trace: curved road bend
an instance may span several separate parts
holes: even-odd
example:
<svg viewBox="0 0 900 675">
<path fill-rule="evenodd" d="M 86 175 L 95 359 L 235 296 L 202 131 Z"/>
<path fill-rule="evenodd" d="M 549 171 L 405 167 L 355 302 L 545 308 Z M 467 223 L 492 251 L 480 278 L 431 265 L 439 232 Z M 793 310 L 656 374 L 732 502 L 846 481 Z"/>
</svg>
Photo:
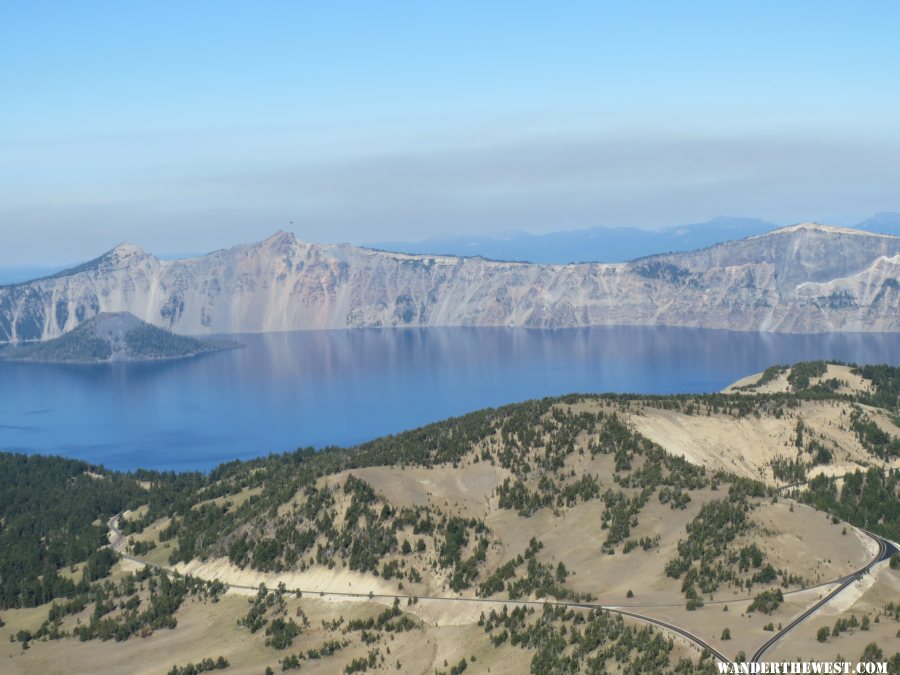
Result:
<svg viewBox="0 0 900 675">
<path fill-rule="evenodd" d="M 547 605 L 586 609 L 600 609 L 648 623 L 683 637 L 697 646 L 702 651 L 707 651 L 720 661 L 731 662 L 729 658 L 701 638 L 686 630 L 668 622 L 631 611 L 622 606 L 611 606 L 580 602 L 521 600 L 517 601 L 459 597 L 405 595 L 322 591 L 298 589 L 287 589 L 288 592 L 310 595 L 326 595 L 335 597 L 408 600 L 412 598 L 435 601 L 476 603 L 489 606 L 514 605 L 541 606 Z M 879 546 L 879 553 L 862 568 L 836 580 L 791 592 L 796 593 L 835 583 L 840 585 L 793 620 L 784 628 L 758 648 L 751 658 L 751 662 L 759 661 L 766 652 L 795 628 L 850 585 L 861 575 L 867 573 L 877 563 L 888 558 L 899 550 L 893 543 L 865 530 L 861 530 L 876 541 Z M 119 513 L 109 519 L 108 526 L 113 535 L 111 546 L 115 549 L 124 536 L 118 526 Z M 119 551 L 122 557 L 133 562 L 165 571 L 172 571 L 169 567 L 150 562 Z M 226 584 L 227 588 L 256 591 L 258 586 Z M 676 605 L 641 605 L 645 608 L 680 606 Z M 736 602 L 733 598 L 727 602 Z"/>
<path fill-rule="evenodd" d="M 625 616 L 654 625 L 686 639 L 697 646 L 702 652 L 706 651 L 719 661 L 730 662 L 729 658 L 691 632 L 668 622 L 629 611 L 618 607 L 582 602 L 527 600 L 502 600 L 460 597 L 410 595 L 324 591 L 297 589 L 286 589 L 286 592 L 311 596 L 325 596 L 369 599 L 408 600 L 412 599 L 449 602 L 464 602 L 492 606 L 531 606 L 542 607 L 546 605 L 557 606 L 579 609 L 598 609 Z M 118 519 L 122 514 L 118 514 L 109 519 L 108 526 L 114 536 L 111 546 L 118 551 L 122 558 L 167 572 L 173 571 L 169 567 L 144 560 L 117 550 L 117 545 L 124 535 L 118 527 Z M 256 586 L 226 583 L 226 588 L 256 591 L 260 587 Z"/>
<path fill-rule="evenodd" d="M 759 647 L 750 660 L 754 662 L 760 661 L 766 652 L 786 636 L 800 624 L 844 590 L 862 575 L 868 573 L 875 564 L 890 558 L 893 554 L 898 552 L 898 548 L 894 543 L 866 530 L 861 530 L 878 542 L 879 551 L 875 558 L 859 570 L 838 580 L 839 584 L 836 588 L 799 615 L 780 631 Z"/>
</svg>

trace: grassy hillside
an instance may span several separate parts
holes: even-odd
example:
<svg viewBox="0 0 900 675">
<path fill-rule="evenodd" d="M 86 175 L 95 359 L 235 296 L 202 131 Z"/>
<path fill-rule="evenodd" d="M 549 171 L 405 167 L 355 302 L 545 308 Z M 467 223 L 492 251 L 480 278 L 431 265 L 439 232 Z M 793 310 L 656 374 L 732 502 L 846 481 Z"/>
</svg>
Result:
<svg viewBox="0 0 900 675">
<path fill-rule="evenodd" d="M 732 659 L 751 651 L 806 605 L 810 587 L 847 575 L 871 560 L 873 542 L 854 525 L 896 538 L 900 499 L 896 418 L 900 368 L 840 366 L 843 380 L 832 384 L 833 364 L 806 364 L 780 370 L 735 393 L 698 396 L 575 396 L 540 400 L 477 412 L 351 448 L 309 449 L 221 466 L 207 475 L 142 472 L 126 475 L 59 458 L 0 455 L 0 634 L 12 637 L 10 663 L 55 672 L 71 653 L 91 664 L 107 639 L 131 645 L 119 654 L 148 654 L 136 636 L 166 651 L 166 668 L 225 663 L 238 672 L 303 669 L 352 672 L 367 670 L 561 672 L 622 668 L 631 672 L 704 672 L 714 667 L 708 657 L 669 633 L 614 608 L 684 627 Z M 880 606 L 863 598 L 843 610 L 844 638 L 803 646 L 805 658 L 865 647 L 864 637 L 886 646 L 900 627 L 885 602 L 900 602 L 900 571 L 871 575 Z M 728 444 L 776 445 L 775 449 L 734 460 Z M 107 519 L 122 511 L 112 549 L 103 549 Z M 218 638 L 192 632 L 208 622 L 223 626 Z M 793 489 L 794 499 L 775 487 L 819 475 Z M 660 430 L 684 429 L 657 442 L 650 437 Z M 778 377 L 785 386 L 759 394 Z M 719 453 L 702 454 L 711 437 Z M 150 569 L 120 555 L 161 566 Z"/>
</svg>

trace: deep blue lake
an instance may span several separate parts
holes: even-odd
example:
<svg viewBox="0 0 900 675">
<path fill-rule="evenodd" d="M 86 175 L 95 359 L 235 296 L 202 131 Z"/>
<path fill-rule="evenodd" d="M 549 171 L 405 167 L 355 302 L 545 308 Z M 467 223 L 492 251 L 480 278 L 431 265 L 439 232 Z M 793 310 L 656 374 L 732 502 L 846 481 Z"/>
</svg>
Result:
<svg viewBox="0 0 900 675">
<path fill-rule="evenodd" d="M 230 336 L 247 347 L 184 360 L 157 363 L 74 366 L 0 362 L 0 449 L 58 454 L 80 458 L 112 468 L 208 469 L 224 461 L 309 446 L 348 445 L 488 406 L 571 392 L 711 392 L 772 364 L 819 358 L 868 363 L 900 364 L 900 334 L 777 335 L 692 329 L 616 327 L 550 331 L 492 328 L 371 329 Z"/>
</svg>

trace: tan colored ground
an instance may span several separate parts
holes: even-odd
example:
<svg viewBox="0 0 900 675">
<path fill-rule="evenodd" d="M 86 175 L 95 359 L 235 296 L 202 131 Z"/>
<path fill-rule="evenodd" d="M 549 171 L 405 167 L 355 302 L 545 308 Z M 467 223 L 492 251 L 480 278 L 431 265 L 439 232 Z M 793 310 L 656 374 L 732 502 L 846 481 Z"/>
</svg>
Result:
<svg viewBox="0 0 900 675">
<path fill-rule="evenodd" d="M 485 569 L 485 575 L 525 550 L 533 536 L 545 544 L 537 560 L 554 564 L 562 560 L 572 574 L 566 584 L 574 591 L 592 594 L 598 603 L 625 607 L 653 604 L 684 604 L 679 582 L 666 576 L 663 567 L 674 556 L 678 540 L 685 537 L 685 528 L 705 502 L 722 496 L 721 492 L 696 491 L 686 510 L 676 510 L 652 500 L 642 511 L 638 526 L 632 530 L 632 538 L 660 536 L 659 548 L 646 551 L 638 547 L 626 554 L 606 555 L 599 552 L 607 533 L 599 527 L 603 505 L 599 499 L 581 503 L 557 516 L 545 509 L 526 519 L 512 511 L 497 509 L 490 512 L 485 522 L 500 539 L 500 550 L 491 550 Z M 838 578 L 860 568 L 874 556 L 878 547 L 871 539 L 845 523 L 832 524 L 830 518 L 802 504 L 782 500 L 776 504 L 764 502 L 751 513 L 757 528 L 735 544 L 755 543 L 768 555 L 767 561 L 806 580 L 807 586 Z M 445 597 L 475 597 L 472 590 L 456 594 L 443 585 L 440 576 L 420 584 L 405 583 L 402 591 L 395 580 L 390 581 L 337 566 L 332 569 L 317 565 L 303 572 L 267 573 L 239 568 L 223 558 L 177 565 L 174 569 L 194 576 L 255 589 L 262 583 L 271 589 L 283 582 L 288 589 L 314 592 L 437 595 Z M 459 623 L 454 609 L 433 618 L 441 622 Z M 715 595 L 717 599 L 728 598 L 734 591 L 725 588 Z M 325 600 L 343 602 L 343 598 L 326 596 Z M 629 589 L 636 595 L 631 599 L 625 598 Z"/>
<path fill-rule="evenodd" d="M 787 369 L 770 381 L 757 387 L 756 383 L 763 377 L 763 372 L 756 373 L 742 378 L 723 389 L 721 393 L 757 393 L 761 394 L 791 392 L 791 386 L 787 379 L 791 369 Z M 826 374 L 819 377 L 811 378 L 810 384 L 815 385 L 830 379 L 837 379 L 845 383 L 836 393 L 850 393 L 867 392 L 871 391 L 871 383 L 852 371 L 852 367 L 840 365 L 826 364 Z"/>
<path fill-rule="evenodd" d="M 123 521 L 135 521 L 145 516 L 149 508 L 146 504 L 133 510 L 128 510 L 122 513 L 121 517 Z"/>
<path fill-rule="evenodd" d="M 156 674 L 166 673 L 172 666 L 222 656 L 231 663 L 228 673 L 259 675 L 267 666 L 280 673 L 279 658 L 318 647 L 332 639 L 351 638 L 352 644 L 329 658 L 303 661 L 302 672 L 321 673 L 339 673 L 354 658 L 365 657 L 369 649 L 378 647 L 386 657 L 385 663 L 373 672 L 397 672 L 429 674 L 456 664 L 463 658 L 469 660 L 469 672 L 509 674 L 528 672 L 532 653 L 505 644 L 498 648 L 491 646 L 487 635 L 477 624 L 480 613 L 500 606 L 485 603 L 458 605 L 445 602 L 422 600 L 410 607 L 403 603 L 402 608 L 423 620 L 421 629 L 394 635 L 387 633 L 371 647 L 360 643 L 360 634 L 326 630 L 322 625 L 323 620 L 362 618 L 379 614 L 388 602 L 348 601 L 314 596 L 287 599 L 287 616 L 293 616 L 300 607 L 310 619 L 310 626 L 287 650 L 277 651 L 264 645 L 263 631 L 253 634 L 236 623 L 248 611 L 250 599 L 244 593 L 230 593 L 216 603 L 189 601 L 177 612 L 178 626 L 173 630 L 159 630 L 147 638 L 134 637 L 122 643 L 70 640 L 34 642 L 28 651 L 8 640 L 19 629 L 36 629 L 46 614 L 48 606 L 4 612 L 5 627 L 0 630 L 0 672 L 15 674 L 40 673 L 50 675 L 76 672 Z M 679 656 L 694 656 L 691 647 L 680 643 L 676 651 Z"/>
<path fill-rule="evenodd" d="M 256 588 L 262 583 L 271 588 L 277 587 L 279 583 L 284 583 L 287 588 L 318 593 L 361 593 L 398 594 L 397 581 L 388 581 L 372 575 L 349 570 L 339 566 L 332 569 L 322 566 L 316 566 L 303 572 L 264 573 L 249 569 L 241 569 L 233 564 L 226 558 L 217 558 L 202 562 L 195 559 L 189 563 L 180 563 L 174 568 L 182 573 L 209 580 L 220 580 L 228 584 Z M 414 587 L 409 586 L 410 593 L 418 592 Z"/>
<path fill-rule="evenodd" d="M 785 409 L 783 417 L 768 416 L 739 418 L 724 414 L 707 415 L 703 414 L 688 415 L 681 412 L 644 406 L 640 412 L 629 413 L 628 418 L 634 429 L 660 445 L 672 454 L 683 457 L 693 463 L 715 470 L 723 470 L 772 484 L 780 484 L 772 474 L 770 463 L 779 456 L 793 458 L 797 452 L 794 442 L 797 420 L 802 420 L 809 438 L 814 438 L 832 451 L 835 460 L 832 464 L 819 466 L 810 471 L 810 477 L 819 473 L 840 474 L 873 465 L 900 467 L 900 462 L 885 463 L 864 450 L 850 427 L 850 404 L 836 401 L 805 401 L 799 408 Z M 890 433 L 900 436 L 900 431 L 887 416 L 875 409 L 864 407 L 872 419 Z"/>
<path fill-rule="evenodd" d="M 179 624 L 175 630 L 158 630 L 149 638 L 134 637 L 122 643 L 72 640 L 37 642 L 27 651 L 9 641 L 8 635 L 34 622 L 33 617 L 47 608 L 4 613 L 7 627 L 0 629 L 0 671 L 11 674 L 92 672 L 101 673 L 165 673 L 174 665 L 182 665 L 208 657 L 224 656 L 231 664 L 228 673 L 259 675 L 268 666 L 281 673 L 279 658 L 320 646 L 330 639 L 352 638 L 353 644 L 326 659 L 303 661 L 302 672 L 323 673 L 341 672 L 352 659 L 365 656 L 372 647 L 390 648 L 384 667 L 377 670 L 397 672 L 396 662 L 400 660 L 402 672 L 431 673 L 437 668 L 443 669 L 444 658 L 452 664 L 475 655 L 477 665 L 496 673 L 517 673 L 528 669 L 530 653 L 506 645 L 496 650 L 491 647 L 487 635 L 477 626 L 430 626 L 393 636 L 389 634 L 371 647 L 361 644 L 358 632 L 345 636 L 322 628 L 321 620 L 373 616 L 383 610 L 383 606 L 371 603 L 334 603 L 312 598 L 288 599 L 288 616 L 294 616 L 297 607 L 301 607 L 310 619 L 310 629 L 294 640 L 293 646 L 282 652 L 265 646 L 262 631 L 252 635 L 236 621 L 248 611 L 248 597 L 230 594 L 216 604 L 190 602 L 177 613 Z"/>
<path fill-rule="evenodd" d="M 830 517 L 807 506 L 783 498 L 777 504 L 765 503 L 753 511 L 752 518 L 759 528 L 738 541 L 738 545 L 755 543 L 767 554 L 767 560 L 777 569 L 785 569 L 806 579 L 804 586 L 813 585 L 841 577 L 862 567 L 878 554 L 878 545 L 874 540 L 857 529 L 843 523 L 833 524 Z"/>
<path fill-rule="evenodd" d="M 148 541 L 155 542 L 158 546 L 147 553 L 142 555 L 142 559 L 153 564 L 167 565 L 172 551 L 173 540 L 163 542 L 159 541 L 160 532 L 168 527 L 170 519 L 164 518 L 156 521 L 148 526 L 140 533 L 128 535 L 113 542 L 115 550 L 121 553 L 128 553 L 128 544 L 132 542 L 144 542 Z M 129 512 L 125 512 L 122 517 L 128 520 Z M 145 508 L 141 507 L 138 511 Z"/>
<path fill-rule="evenodd" d="M 463 464 L 458 468 L 443 466 L 432 469 L 413 467 L 402 469 L 390 467 L 371 467 L 356 469 L 327 477 L 323 481 L 333 485 L 342 481 L 348 473 L 369 483 L 379 493 L 387 496 L 392 504 L 400 507 L 430 504 L 439 508 L 444 512 L 467 517 L 483 518 L 492 505 L 493 494 L 496 488 L 511 473 L 505 469 L 485 463 Z"/>
<path fill-rule="evenodd" d="M 533 536 L 545 543 L 537 559 L 554 565 L 562 559 L 572 574 L 567 585 L 575 591 L 593 593 L 599 603 L 623 607 L 678 623 L 717 643 L 721 634 L 723 602 L 729 604 L 733 641 L 722 645 L 724 651 L 750 650 L 768 637 L 762 627 L 769 622 L 785 622 L 823 594 L 827 588 L 787 595 L 786 605 L 770 617 L 740 615 L 749 603 L 747 592 L 723 587 L 715 596 L 715 603 L 694 612 L 686 612 L 679 582 L 666 577 L 663 566 L 673 556 L 678 540 L 685 536 L 685 528 L 706 501 L 724 497 L 724 490 L 694 492 L 686 510 L 675 510 L 652 499 L 643 510 L 631 538 L 660 536 L 660 548 L 647 551 L 637 548 L 627 554 L 604 555 L 599 552 L 607 533 L 599 527 L 603 505 L 599 499 L 558 511 L 543 509 L 529 519 L 497 507 L 492 491 L 506 472 L 484 464 L 461 469 L 466 478 L 481 468 L 481 480 L 460 480 L 460 470 L 447 467 L 405 469 L 391 468 L 355 470 L 351 473 L 370 483 L 393 504 L 410 506 L 426 503 L 485 519 L 501 546 L 489 552 L 486 573 L 525 550 Z M 840 577 L 864 565 L 876 551 L 874 543 L 854 528 L 833 522 L 823 514 L 785 498 L 773 503 L 762 501 L 751 516 L 757 527 L 741 544 L 754 542 L 765 551 L 771 563 L 803 578 L 808 585 Z M 253 588 L 264 582 L 270 589 L 283 582 L 289 589 L 313 590 L 312 598 L 337 607 L 369 604 L 365 597 L 350 599 L 332 593 L 404 594 L 454 596 L 435 576 L 432 583 L 409 585 L 401 592 L 395 582 L 337 567 L 331 570 L 318 565 L 304 572 L 265 574 L 237 568 L 224 559 L 178 565 L 179 571 Z M 464 628 L 476 622 L 481 611 L 493 605 L 423 600 L 408 610 L 434 629 Z M 572 465 L 602 477 L 611 472 L 611 457 L 602 455 L 594 459 L 575 453 Z M 343 481 L 343 474 L 326 480 Z M 157 524 L 146 532 L 160 530 Z M 462 594 L 474 598 L 472 590 Z M 634 598 L 625 596 L 632 589 Z"/>
<path fill-rule="evenodd" d="M 775 646 L 765 657 L 772 660 L 795 659 L 798 655 L 813 654 L 820 660 L 835 660 L 839 654 L 851 661 L 856 661 L 867 644 L 874 641 L 884 650 L 887 659 L 900 650 L 900 623 L 882 614 L 883 607 L 890 601 L 900 603 L 900 570 L 891 570 L 886 562 L 875 567 L 868 578 L 857 582 L 850 588 L 811 617 Z M 839 617 L 848 618 L 855 614 L 860 622 L 865 614 L 870 617 L 870 629 L 864 632 L 858 628 L 835 637 L 830 637 L 823 644 L 816 639 L 816 634 L 821 626 L 833 627 Z M 876 616 L 880 616 L 878 623 L 874 622 Z"/>
<path fill-rule="evenodd" d="M 197 509 L 207 505 L 220 505 L 229 504 L 229 511 L 239 507 L 249 499 L 254 496 L 259 494 L 263 491 L 261 487 L 246 488 L 235 494 L 222 496 L 193 504 L 193 508 Z"/>
<path fill-rule="evenodd" d="M 457 467 L 378 467 L 353 470 L 321 479 L 319 485 L 339 486 L 349 473 L 371 484 L 378 494 L 395 506 L 429 505 L 447 513 L 484 519 L 499 544 L 489 550 L 484 575 L 525 550 L 533 536 L 546 546 L 536 557 L 546 564 L 564 561 L 571 574 L 566 584 L 574 591 L 593 594 L 599 603 L 624 607 L 670 619 L 718 643 L 722 626 L 721 607 L 728 602 L 734 640 L 722 645 L 724 651 L 750 650 L 768 637 L 764 624 L 785 622 L 824 594 L 828 587 L 786 595 L 786 604 L 771 616 L 741 616 L 749 601 L 746 591 L 722 587 L 703 609 L 687 613 L 679 581 L 668 578 L 663 571 L 686 527 L 706 501 L 725 497 L 725 490 L 694 492 L 686 510 L 674 510 L 652 498 L 644 508 L 629 538 L 660 537 L 659 548 L 645 551 L 638 547 L 627 554 L 605 555 L 600 552 L 607 533 L 600 528 L 603 501 L 594 500 L 565 509 L 543 509 L 528 519 L 498 507 L 495 489 L 510 473 L 497 466 L 465 460 Z M 691 415 L 657 409 L 645 402 L 638 406 L 624 405 L 620 411 L 638 431 L 693 462 L 757 477 L 769 458 L 790 453 L 798 416 L 818 440 L 846 447 L 845 457 L 863 460 L 863 452 L 848 428 L 849 408 L 841 402 L 805 403 L 780 419 L 773 417 L 739 419 L 726 415 Z M 763 500 L 750 516 L 757 527 L 736 545 L 755 543 L 768 555 L 767 561 L 800 577 L 806 586 L 838 578 L 864 565 L 875 553 L 874 541 L 845 524 L 834 525 L 826 515 L 784 498 L 773 504 Z M 405 594 L 474 597 L 474 589 L 456 595 L 445 586 L 446 577 L 430 571 L 430 558 L 414 554 L 416 568 L 427 572 L 424 583 L 399 586 L 397 581 L 349 571 L 339 564 L 331 570 L 318 565 L 300 573 L 266 574 L 239 569 L 223 558 L 177 566 L 179 571 L 253 588 L 264 582 L 270 589 L 283 582 L 289 589 L 313 590 L 318 601 L 337 606 L 369 604 L 365 597 L 350 600 L 335 593 Z M 461 629 L 477 621 L 482 605 L 424 600 L 409 610 L 434 629 Z M 612 486 L 613 457 L 574 453 L 567 458 L 564 471 L 595 475 L 604 486 Z M 574 410 L 609 411 L 607 402 L 588 400 L 570 406 Z M 140 536 L 153 537 L 165 524 L 157 523 Z M 169 552 L 161 548 L 153 551 L 163 563 Z M 581 438 L 578 445 L 586 448 L 587 438 Z"/>
<path fill-rule="evenodd" d="M 773 623 L 773 629 L 778 630 L 779 624 L 786 625 L 798 614 L 832 590 L 833 585 L 785 596 L 785 602 L 771 614 L 764 614 L 759 612 L 747 613 L 751 600 L 729 600 L 722 602 L 709 603 L 694 611 L 687 611 L 684 606 L 641 609 L 642 614 L 687 628 L 724 654 L 734 659 L 741 650 L 749 657 L 763 643 L 773 635 L 773 631 L 764 630 L 768 623 Z M 731 640 L 721 640 L 724 628 L 730 629 Z M 806 660 L 817 653 L 813 651 L 806 654 Z"/>
<path fill-rule="evenodd" d="M 59 572 L 60 576 L 71 579 L 76 582 L 81 579 L 83 570 L 85 563 L 79 563 L 71 567 L 62 568 Z"/>
</svg>

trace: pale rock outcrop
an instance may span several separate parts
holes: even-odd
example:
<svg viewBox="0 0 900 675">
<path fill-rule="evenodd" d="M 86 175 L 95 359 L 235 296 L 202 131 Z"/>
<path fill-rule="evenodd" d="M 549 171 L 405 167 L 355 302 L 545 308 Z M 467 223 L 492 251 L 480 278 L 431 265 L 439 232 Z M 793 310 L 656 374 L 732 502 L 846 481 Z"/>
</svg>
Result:
<svg viewBox="0 0 900 675">
<path fill-rule="evenodd" d="M 455 325 L 555 328 L 595 325 L 665 325 L 771 332 L 900 331 L 900 238 L 814 224 L 802 224 L 692 252 L 654 256 L 626 263 L 602 264 L 541 265 L 435 255 L 406 255 L 343 245 L 322 245 L 298 241 L 292 234 L 280 232 L 264 241 L 183 260 L 160 260 L 134 246 L 122 245 L 93 261 L 50 277 L 0 288 L 0 342 L 54 338 L 101 312 L 128 312 L 149 323 L 184 334 L 212 334 L 374 326 L 422 326 Z"/>
</svg>

